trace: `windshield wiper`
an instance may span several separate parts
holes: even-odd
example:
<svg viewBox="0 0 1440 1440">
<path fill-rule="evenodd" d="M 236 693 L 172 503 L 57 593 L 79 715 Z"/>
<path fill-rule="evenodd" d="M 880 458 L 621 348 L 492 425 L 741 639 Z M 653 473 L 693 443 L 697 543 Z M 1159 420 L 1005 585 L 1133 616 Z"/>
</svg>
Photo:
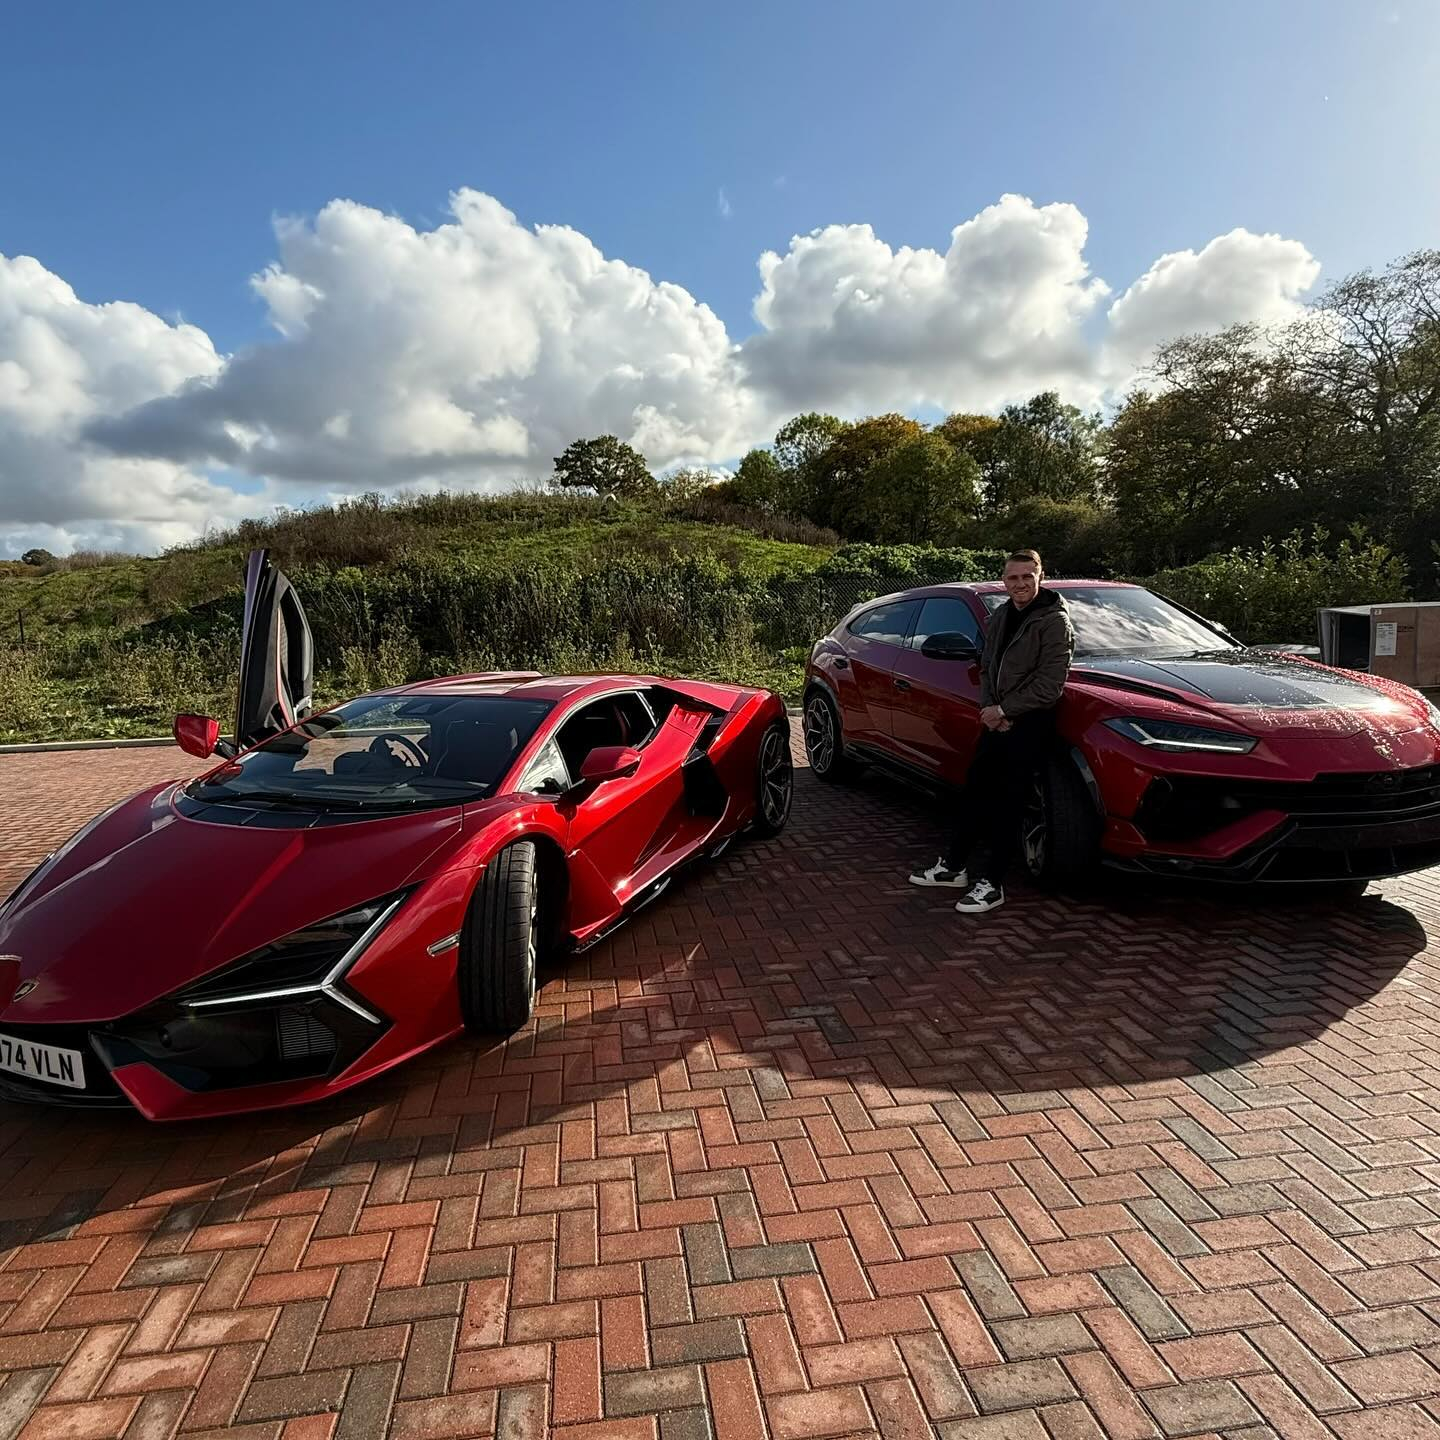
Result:
<svg viewBox="0 0 1440 1440">
<path fill-rule="evenodd" d="M 384 794 L 400 788 L 442 790 L 459 798 L 477 798 L 489 793 L 493 786 L 484 782 L 450 780 L 440 777 L 419 775 L 408 779 L 398 780 L 378 789 L 377 794 Z"/>
<path fill-rule="evenodd" d="M 238 805 L 268 805 L 274 808 L 312 811 L 328 809 L 363 810 L 369 808 L 367 802 L 349 797 L 319 796 L 303 796 L 271 791 L 237 791 L 222 785 L 202 785 L 194 793 L 196 797 L 214 803 Z"/>
</svg>

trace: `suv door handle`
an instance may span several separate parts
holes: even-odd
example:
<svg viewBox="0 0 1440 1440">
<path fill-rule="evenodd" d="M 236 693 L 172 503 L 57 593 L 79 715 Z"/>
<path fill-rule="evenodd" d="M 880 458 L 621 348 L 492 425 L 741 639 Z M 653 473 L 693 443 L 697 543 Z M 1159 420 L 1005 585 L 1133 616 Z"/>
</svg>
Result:
<svg viewBox="0 0 1440 1440">
<path fill-rule="evenodd" d="M 897 678 L 894 681 L 895 688 L 906 692 L 912 688 L 911 684 L 908 680 Z"/>
</svg>

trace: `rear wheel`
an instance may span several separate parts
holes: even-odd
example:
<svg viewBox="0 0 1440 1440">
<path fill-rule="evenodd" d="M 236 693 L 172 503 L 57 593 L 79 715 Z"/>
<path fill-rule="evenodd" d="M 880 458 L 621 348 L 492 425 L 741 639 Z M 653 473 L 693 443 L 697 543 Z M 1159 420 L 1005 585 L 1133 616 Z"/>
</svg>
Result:
<svg viewBox="0 0 1440 1440">
<path fill-rule="evenodd" d="M 1097 868 L 1100 856 L 1100 820 L 1079 773 L 1065 756 L 1051 756 L 1036 774 L 1030 798 L 1021 816 L 1021 851 L 1027 872 L 1036 883 L 1050 889 L 1082 879 Z"/>
<path fill-rule="evenodd" d="M 789 818 L 793 797 L 793 765 L 790 747 L 790 730 L 787 722 L 777 721 L 768 728 L 761 741 L 757 763 L 756 788 L 756 813 L 752 832 L 761 837 L 775 836 L 783 829 Z"/>
<path fill-rule="evenodd" d="M 461 1015 L 468 1030 L 475 1033 L 511 1033 L 525 1026 L 533 1011 L 545 929 L 536 844 L 522 840 L 503 849 L 486 867 L 474 892 L 461 937 L 457 969 Z"/>
<path fill-rule="evenodd" d="M 812 689 L 806 697 L 803 718 L 803 733 L 806 752 L 812 774 L 822 781 L 833 782 L 847 778 L 853 772 L 854 766 L 846 751 L 840 717 L 837 707 L 826 691 L 818 687 Z"/>
</svg>

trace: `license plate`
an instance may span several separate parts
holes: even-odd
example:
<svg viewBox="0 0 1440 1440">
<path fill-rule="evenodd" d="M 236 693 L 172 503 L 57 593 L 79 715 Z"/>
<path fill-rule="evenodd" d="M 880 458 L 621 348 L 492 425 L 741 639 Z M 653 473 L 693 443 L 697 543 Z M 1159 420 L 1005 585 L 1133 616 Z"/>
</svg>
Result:
<svg viewBox="0 0 1440 1440">
<path fill-rule="evenodd" d="M 0 1071 L 37 1081 L 79 1089 L 85 1089 L 83 1056 L 79 1051 L 37 1043 L 0 1033 Z"/>
</svg>

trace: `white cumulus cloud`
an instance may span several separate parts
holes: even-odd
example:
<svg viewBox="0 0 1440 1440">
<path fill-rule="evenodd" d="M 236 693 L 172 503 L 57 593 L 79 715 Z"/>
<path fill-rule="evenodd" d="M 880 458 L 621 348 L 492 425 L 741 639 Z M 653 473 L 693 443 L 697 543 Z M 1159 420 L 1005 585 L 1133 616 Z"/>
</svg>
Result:
<svg viewBox="0 0 1440 1440">
<path fill-rule="evenodd" d="M 150 549 L 191 538 L 209 525 L 239 518 L 256 503 L 180 464 L 147 456 L 118 456 L 85 443 L 84 428 L 98 418 L 119 414 L 194 380 L 218 375 L 223 363 L 204 332 L 190 325 L 171 325 L 138 305 L 121 302 L 93 305 L 79 299 L 71 287 L 32 258 L 0 256 L 0 553 L 17 554 L 35 544 L 59 553 L 78 548 Z"/>
<path fill-rule="evenodd" d="M 743 348 L 752 382 L 790 408 L 908 409 L 926 405 L 983 410 L 1045 388 L 1093 390 L 1093 353 L 1082 332 L 1084 322 L 1109 293 L 1105 282 L 1091 275 L 1083 253 L 1089 227 L 1073 204 L 1039 205 L 1009 194 L 952 231 L 948 250 L 892 248 L 867 225 L 831 226 L 792 240 L 784 257 L 769 251 L 760 261 L 761 290 L 753 309 L 761 329 Z"/>
<path fill-rule="evenodd" d="M 34 259 L 0 260 L 0 554 L 29 544 L 155 547 L 274 504 L 366 490 L 443 485 L 494 488 L 549 475 L 553 459 L 573 438 L 612 432 L 642 450 L 653 467 L 725 464 L 770 437 L 782 419 L 809 408 L 847 415 L 923 408 L 991 410 L 1049 387 L 1085 406 L 1122 393 L 1159 341 L 1180 333 L 1293 316 L 1320 267 L 1299 241 L 1237 229 L 1199 248 L 1162 256 L 1118 296 L 1087 262 L 1088 221 L 1075 206 L 1008 195 L 954 228 L 944 249 L 894 247 L 867 225 L 827 225 L 760 257 L 753 333 L 737 341 L 709 307 L 686 290 L 600 252 L 587 237 L 564 225 L 527 227 L 490 195 L 458 190 L 445 223 L 427 230 L 357 202 L 334 200 L 311 219 L 277 224 L 277 260 L 251 281 L 274 335 L 226 358 L 198 328 L 168 323 L 133 304 L 87 304 Z M 208 477 L 223 469 L 253 478 L 260 491 L 241 496 Z"/>
<path fill-rule="evenodd" d="M 1300 298 L 1315 282 L 1321 265 L 1300 242 L 1271 234 L 1258 235 L 1240 228 L 1209 241 L 1200 251 L 1186 250 L 1164 255 L 1110 307 L 1102 368 L 1113 382 L 1123 382 L 1144 365 L 1159 343 L 1181 335 L 1218 330 L 1235 323 L 1279 324 L 1297 318 L 1303 310 Z"/>
<path fill-rule="evenodd" d="M 332 201 L 310 223 L 286 222 L 278 227 L 280 261 L 253 281 L 280 339 L 242 352 L 208 379 L 94 428 L 94 436 L 120 453 L 157 454 L 189 463 L 219 463 L 280 479 L 368 486 L 420 481 L 495 482 L 548 474 L 554 457 L 576 436 L 612 432 L 640 447 L 655 466 L 731 455 L 753 434 L 754 406 L 725 327 L 710 309 L 683 289 L 602 254 L 584 235 L 562 226 L 525 227 L 492 197 L 464 189 L 451 198 L 452 220 L 428 232 L 351 201 Z"/>
</svg>

